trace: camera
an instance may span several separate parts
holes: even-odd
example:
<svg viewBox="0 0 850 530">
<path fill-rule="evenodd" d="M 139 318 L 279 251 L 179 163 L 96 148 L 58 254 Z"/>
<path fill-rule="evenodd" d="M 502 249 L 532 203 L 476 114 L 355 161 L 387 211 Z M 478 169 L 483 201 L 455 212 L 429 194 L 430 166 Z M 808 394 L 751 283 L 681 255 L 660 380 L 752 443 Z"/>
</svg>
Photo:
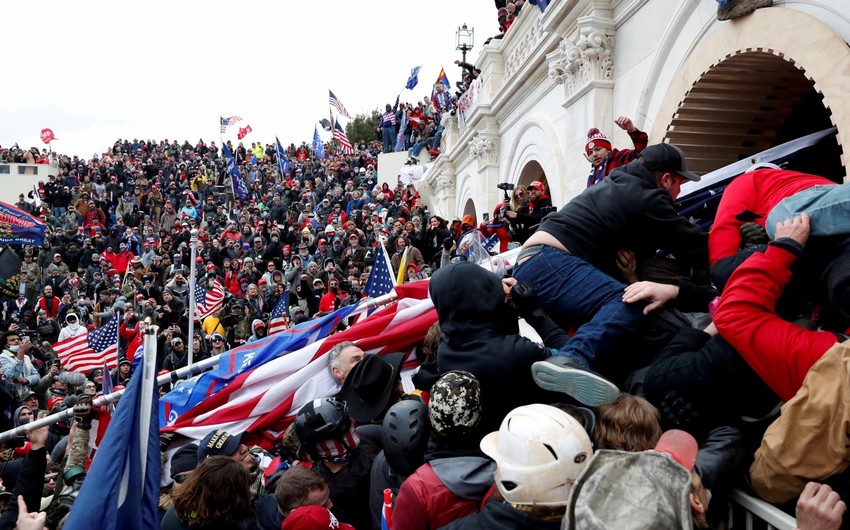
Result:
<svg viewBox="0 0 850 530">
<path fill-rule="evenodd" d="M 509 191 L 513 191 L 515 188 L 515 184 L 506 182 L 504 183 L 499 183 L 496 187 L 504 192 L 504 201 L 509 202 L 510 200 Z"/>
</svg>

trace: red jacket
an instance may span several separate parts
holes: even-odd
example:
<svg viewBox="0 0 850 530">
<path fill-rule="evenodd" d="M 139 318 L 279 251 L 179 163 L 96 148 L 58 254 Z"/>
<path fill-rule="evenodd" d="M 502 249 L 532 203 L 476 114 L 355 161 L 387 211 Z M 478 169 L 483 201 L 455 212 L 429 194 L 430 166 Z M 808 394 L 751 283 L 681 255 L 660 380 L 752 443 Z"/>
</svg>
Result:
<svg viewBox="0 0 850 530">
<path fill-rule="evenodd" d="M 434 530 L 442 527 L 455 520 L 477 512 L 482 500 L 470 500 L 459 497 L 450 491 L 440 480 L 434 472 L 429 463 L 419 467 L 415 473 L 407 478 L 401 485 L 394 505 L 391 530 Z"/>
<path fill-rule="evenodd" d="M 780 398 L 787 401 L 800 389 L 808 371 L 838 339 L 833 333 L 821 331 L 810 331 L 782 319 L 775 312 L 776 303 L 791 278 L 791 267 L 797 258 L 796 253 L 771 243 L 765 253 L 754 253 L 735 270 L 725 288 L 713 320 L 721 336 L 733 346 L 753 369 Z"/>
<path fill-rule="evenodd" d="M 714 223 L 709 233 L 709 263 L 713 265 L 717 260 L 733 255 L 738 252 L 741 242 L 739 230 L 744 221 L 735 218 L 747 210 L 759 216 L 752 221 L 763 227 L 769 212 L 783 199 L 816 185 L 835 185 L 835 183 L 823 177 L 786 170 L 761 169 L 738 176 L 726 187 L 717 210 Z"/>
</svg>

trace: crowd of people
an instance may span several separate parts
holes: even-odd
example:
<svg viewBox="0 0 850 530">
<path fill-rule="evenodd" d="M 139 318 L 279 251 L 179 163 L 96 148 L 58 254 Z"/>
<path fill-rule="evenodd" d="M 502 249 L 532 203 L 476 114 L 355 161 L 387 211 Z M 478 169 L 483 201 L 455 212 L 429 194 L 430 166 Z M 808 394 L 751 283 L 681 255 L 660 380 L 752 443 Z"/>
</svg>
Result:
<svg viewBox="0 0 850 530">
<path fill-rule="evenodd" d="M 647 145 L 647 137 L 625 116 L 615 122 L 633 141 L 632 149 L 617 150 L 599 128 L 590 129 L 582 154 L 591 165 L 586 190 L 558 210 L 552 203 L 544 176 L 525 185 L 504 186 L 505 197 L 484 220 L 468 215 L 451 222 L 431 214 L 413 186 L 379 184 L 377 154 L 393 143 L 438 149 L 440 132 L 427 123 L 449 109 L 427 99 L 399 110 L 389 105 L 379 140 L 357 146 L 352 156 L 329 146 L 323 160 L 306 144 L 286 148 L 290 166 L 280 163 L 275 145 L 230 145 L 250 194 L 244 201 L 235 196 L 220 148 L 213 142 L 122 140 L 92 159 L 28 152 L 58 166 L 60 171 L 15 205 L 47 223 L 47 238 L 40 248 L 13 247 L 22 260 L 17 296 L 3 301 L 0 323 L 0 430 L 23 426 L 45 413 L 72 410 L 72 418 L 7 442 L 1 453 L 0 528 L 60 528 L 82 485 L 93 449 L 109 422 L 110 408 L 91 404 L 104 389 L 125 387 L 134 376 L 132 359 L 147 324 L 159 325 L 156 370 L 172 371 L 226 350 L 266 337 L 278 301 L 288 299 L 279 331 L 360 300 L 377 258 L 386 250 L 394 276 L 425 279 L 439 320 L 416 347 L 418 370 L 409 382 L 401 374 L 406 352 L 367 354 L 353 342 L 340 342 L 327 353 L 327 369 L 340 388 L 334 396 L 318 396 L 298 410 L 291 427 L 273 447 L 247 446 L 241 433 L 216 428 L 197 441 L 171 435 L 161 437 L 164 482 L 159 503 L 162 529 L 250 528 L 254 529 L 381 528 L 385 503 L 393 504 L 391 529 L 727 528 L 728 494 L 744 486 L 770 502 L 795 509 L 800 530 L 840 528 L 846 508 L 848 355 L 850 269 L 847 265 L 846 185 L 772 165 L 751 168 L 726 187 L 709 234 L 678 213 L 674 204 L 685 181 L 697 181 L 680 148 L 670 144 Z M 115 370 L 70 371 L 54 352 L 54 345 L 111 323 L 119 322 L 120 356 Z M 223 308 L 201 319 L 188 337 L 192 234 L 197 234 L 197 281 L 209 292 L 221 286 Z M 474 247 L 492 253 L 520 248 L 510 275 L 500 276 L 475 263 Z M 421 135 L 397 135 L 394 124 L 406 122 Z M 520 334 L 519 318 L 535 330 L 537 342 Z"/>
</svg>

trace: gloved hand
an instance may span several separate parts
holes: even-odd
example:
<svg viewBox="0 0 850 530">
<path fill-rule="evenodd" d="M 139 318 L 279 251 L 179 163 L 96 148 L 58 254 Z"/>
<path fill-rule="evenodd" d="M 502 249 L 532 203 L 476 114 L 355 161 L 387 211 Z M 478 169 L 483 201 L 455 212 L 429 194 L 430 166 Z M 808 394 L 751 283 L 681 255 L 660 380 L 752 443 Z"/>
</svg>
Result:
<svg viewBox="0 0 850 530">
<path fill-rule="evenodd" d="M 88 395 L 81 395 L 76 403 L 73 407 L 73 411 L 77 424 L 78 428 L 86 429 L 87 430 L 91 428 L 91 418 L 92 398 Z"/>
<path fill-rule="evenodd" d="M 759 225 L 753 222 L 745 222 L 739 229 L 741 237 L 741 249 L 745 249 L 762 244 L 767 244 L 769 239 L 765 229 Z"/>
<path fill-rule="evenodd" d="M 517 282 L 511 289 L 511 302 L 520 317 L 528 319 L 534 312 L 540 310 L 540 307 L 535 290 L 530 284 L 523 282 Z"/>
<path fill-rule="evenodd" d="M 680 429 L 693 433 L 697 427 L 700 421 L 700 412 L 696 406 L 689 400 L 676 391 L 669 391 L 665 395 L 658 408 L 662 418 L 661 424 L 663 430 L 674 429 Z"/>
</svg>

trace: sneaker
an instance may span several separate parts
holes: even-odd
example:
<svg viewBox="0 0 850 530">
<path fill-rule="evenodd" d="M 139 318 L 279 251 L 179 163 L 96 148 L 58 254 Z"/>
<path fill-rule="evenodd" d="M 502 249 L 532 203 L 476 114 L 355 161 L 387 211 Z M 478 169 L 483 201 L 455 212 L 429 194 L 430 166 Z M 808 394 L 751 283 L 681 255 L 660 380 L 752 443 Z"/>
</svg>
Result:
<svg viewBox="0 0 850 530">
<path fill-rule="evenodd" d="M 532 366 L 532 375 L 538 386 L 546 390 L 565 393 L 585 405 L 593 407 L 614 401 L 620 393 L 618 387 L 603 377 L 585 368 L 575 361 L 565 356 L 553 356 L 543 361 L 535 362 Z"/>
</svg>

